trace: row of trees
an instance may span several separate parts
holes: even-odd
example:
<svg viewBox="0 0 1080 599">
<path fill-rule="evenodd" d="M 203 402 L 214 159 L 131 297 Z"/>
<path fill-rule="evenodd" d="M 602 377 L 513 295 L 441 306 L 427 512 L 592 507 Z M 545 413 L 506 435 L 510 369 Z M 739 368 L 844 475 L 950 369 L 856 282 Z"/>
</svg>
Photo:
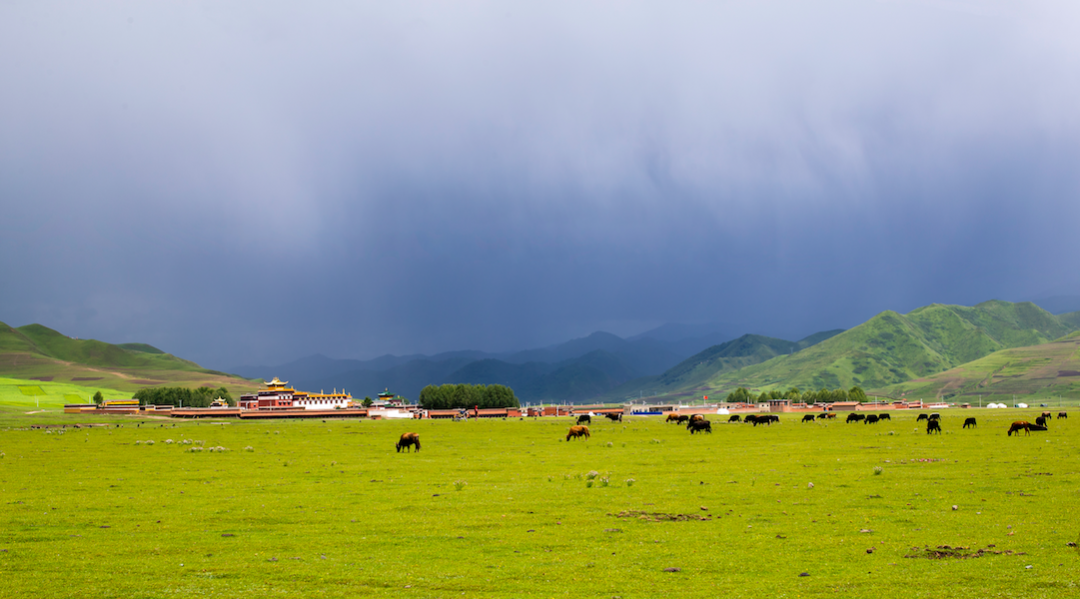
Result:
<svg viewBox="0 0 1080 599">
<path fill-rule="evenodd" d="M 756 396 L 746 388 L 740 387 L 727 396 L 726 401 L 732 403 L 744 403 L 765 402 L 772 399 L 786 399 L 794 401 L 802 401 L 807 403 L 824 402 L 854 401 L 863 402 L 867 401 L 867 396 L 864 390 L 857 386 L 853 386 L 850 390 L 823 388 L 817 391 L 801 391 L 796 387 L 792 387 L 785 391 L 775 390 L 762 393 Z"/>
<path fill-rule="evenodd" d="M 214 399 L 221 398 L 227 401 L 230 406 L 235 406 L 236 402 L 226 388 L 199 387 L 194 389 L 182 387 L 152 387 L 139 390 L 132 396 L 140 401 L 140 405 L 167 405 L 189 407 L 209 407 Z"/>
<path fill-rule="evenodd" d="M 511 388 L 501 385 L 444 384 L 440 386 L 428 385 L 421 390 L 418 402 L 419 406 L 425 409 L 457 409 L 466 408 L 470 409 L 477 405 L 481 408 L 496 408 L 519 407 L 519 401 Z"/>
</svg>

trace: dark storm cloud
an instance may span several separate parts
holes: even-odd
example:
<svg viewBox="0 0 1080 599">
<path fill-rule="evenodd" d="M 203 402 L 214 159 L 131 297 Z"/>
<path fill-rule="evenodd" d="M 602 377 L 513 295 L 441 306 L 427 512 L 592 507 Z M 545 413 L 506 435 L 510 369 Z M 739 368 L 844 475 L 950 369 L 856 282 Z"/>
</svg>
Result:
<svg viewBox="0 0 1080 599">
<path fill-rule="evenodd" d="M 466 348 L 504 349 L 555 342 L 603 328 L 626 335 L 666 321 L 727 321 L 752 331 L 791 337 L 858 322 L 885 308 L 904 311 L 926 303 L 1030 298 L 1047 289 L 1076 289 L 1080 143 L 1077 10 L 1068 3 L 932 2 L 513 4 L 373 3 L 352 7 L 256 3 L 57 6 L 29 2 L 0 7 L 0 202 L 0 304 L 8 324 L 39 322 L 75 335 L 114 341 L 145 341 L 214 366 L 285 359 L 317 351 L 342 357 Z"/>
</svg>

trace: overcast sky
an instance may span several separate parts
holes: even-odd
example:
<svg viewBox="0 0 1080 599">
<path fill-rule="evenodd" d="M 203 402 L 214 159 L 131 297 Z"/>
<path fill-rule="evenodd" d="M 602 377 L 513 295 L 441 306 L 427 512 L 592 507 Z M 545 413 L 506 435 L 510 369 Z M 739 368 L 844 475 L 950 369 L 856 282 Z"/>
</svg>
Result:
<svg viewBox="0 0 1080 599">
<path fill-rule="evenodd" d="M 37 322 L 71 335 L 113 342 L 141 341 L 212 367 L 281 362 L 317 352 L 340 358 L 462 349 L 506 350 L 546 345 L 602 329 L 627 336 L 666 322 L 730 322 L 741 330 L 793 338 L 824 329 L 852 326 L 885 309 L 904 311 L 933 302 L 971 304 L 994 298 L 1019 300 L 1080 291 L 1080 4 L 1073 2 L 936 1 L 550 2 L 32 2 L 0 3 L 0 321 L 16 326 Z"/>
</svg>

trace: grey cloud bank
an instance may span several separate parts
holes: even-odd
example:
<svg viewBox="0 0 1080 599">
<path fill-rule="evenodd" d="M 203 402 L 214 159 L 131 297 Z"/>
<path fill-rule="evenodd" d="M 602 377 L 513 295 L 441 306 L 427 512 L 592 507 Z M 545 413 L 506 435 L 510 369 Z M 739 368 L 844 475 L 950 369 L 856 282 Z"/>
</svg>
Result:
<svg viewBox="0 0 1080 599">
<path fill-rule="evenodd" d="M 164 5 L 11 3 L 0 7 L 0 69 L 7 91 L 0 96 L 0 320 L 15 325 L 40 322 L 69 334 L 115 342 L 143 341 L 211 366 L 280 361 L 315 352 L 346 358 L 470 348 L 496 351 L 549 344 L 602 329 L 626 336 L 664 322 L 725 321 L 753 332 L 796 338 L 818 330 L 851 326 L 886 308 L 903 311 L 932 302 L 965 303 L 1079 292 L 1076 226 L 1080 216 L 1080 44 L 1074 35 L 1080 12 L 1070 3 L 945 2 L 579 3 L 416 3 L 329 5 L 177 3 Z"/>
</svg>

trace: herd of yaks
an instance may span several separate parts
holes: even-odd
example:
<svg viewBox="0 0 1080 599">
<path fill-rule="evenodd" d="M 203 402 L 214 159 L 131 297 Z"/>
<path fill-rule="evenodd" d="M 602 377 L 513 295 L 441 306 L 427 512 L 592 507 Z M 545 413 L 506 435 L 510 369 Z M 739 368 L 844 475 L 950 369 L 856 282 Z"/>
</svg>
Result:
<svg viewBox="0 0 1080 599">
<path fill-rule="evenodd" d="M 701 414 L 687 415 L 669 414 L 664 422 L 684 424 L 690 433 L 705 432 L 711 433 L 711 423 Z M 1026 421 L 1015 421 L 1010 426 L 1007 435 L 1024 430 L 1027 435 L 1032 431 L 1046 431 L 1048 421 L 1053 419 L 1051 412 L 1043 412 L 1033 424 Z M 587 424 L 591 424 L 591 415 L 581 415 L 569 429 L 565 441 L 578 438 L 587 439 L 591 436 Z M 728 419 L 729 423 L 739 422 L 769 425 L 780 420 L 776 414 L 752 414 L 744 417 L 732 414 Z M 845 423 L 860 422 L 871 424 L 886 420 L 891 420 L 891 415 L 887 413 L 866 415 L 851 413 L 845 419 Z M 402 434 L 396 446 L 398 453 L 404 449 L 411 451 L 412 446 L 420 451 L 420 442 L 418 433 L 407 432 Z M 940 414 L 936 413 L 924 414 L 917 415 L 916 422 L 927 421 L 927 434 L 941 433 Z M 805 414 L 800 422 L 812 422 L 818 419 L 835 419 L 837 414 L 831 413 Z M 967 417 L 962 428 L 977 427 L 976 417 Z M 622 414 L 607 413 L 603 415 L 614 422 L 622 422 Z M 1056 416 L 1060 419 L 1067 419 L 1067 412 L 1062 411 Z"/>
</svg>

